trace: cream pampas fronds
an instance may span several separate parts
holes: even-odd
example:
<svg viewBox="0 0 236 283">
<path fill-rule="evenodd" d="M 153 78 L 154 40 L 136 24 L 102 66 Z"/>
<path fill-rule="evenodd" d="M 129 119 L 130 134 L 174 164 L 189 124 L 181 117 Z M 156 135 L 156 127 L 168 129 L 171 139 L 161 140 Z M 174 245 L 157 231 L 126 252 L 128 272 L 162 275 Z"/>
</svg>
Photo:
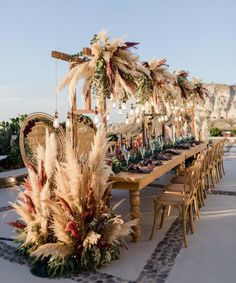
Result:
<svg viewBox="0 0 236 283">
<path fill-rule="evenodd" d="M 79 166 L 76 154 L 72 147 L 72 146 L 69 139 L 67 139 L 66 146 L 66 151 L 65 158 L 66 156 L 66 161 L 64 165 L 66 172 L 65 170 L 67 177 L 67 184 L 68 188 L 70 191 L 69 195 L 71 196 L 71 200 L 73 204 L 77 209 L 81 210 L 81 203 L 84 202 L 84 188 L 82 185 L 82 178 L 83 178 L 80 166 Z"/>
<path fill-rule="evenodd" d="M 113 94 L 114 98 L 120 101 L 127 98 L 127 94 L 135 96 L 138 86 L 135 81 L 136 77 L 150 76 L 149 72 L 139 64 L 139 57 L 131 52 L 128 48 L 135 47 L 138 43 L 126 42 L 120 39 L 109 41 L 108 37 L 105 31 L 102 31 L 93 38 L 89 54 L 83 54 L 79 63 L 76 60 L 79 57 L 75 57 L 75 61 L 76 65 L 72 63 L 72 68 L 58 86 L 58 92 L 68 86 L 70 104 L 71 106 L 75 95 L 76 86 L 79 81 L 84 80 L 82 92 L 85 97 L 93 89 L 96 93 L 98 110 L 103 110 L 103 101 L 105 98 L 109 98 L 111 93 Z"/>
<path fill-rule="evenodd" d="M 56 202 L 55 201 L 51 203 L 52 212 L 53 210 L 51 229 L 52 227 L 55 236 L 59 242 L 62 242 L 68 245 L 72 244 L 71 243 L 71 239 L 66 231 L 66 226 L 68 221 L 65 216 L 65 212 L 63 208 Z"/>
<path fill-rule="evenodd" d="M 95 197 L 97 201 L 100 201 L 104 193 L 108 187 L 109 185 L 108 181 L 109 177 L 112 173 L 112 171 L 111 167 L 106 164 L 105 160 L 108 146 L 107 144 L 106 133 L 103 127 L 102 127 L 100 128 L 99 128 L 95 136 L 93 145 L 91 150 L 89 154 L 89 165 L 91 181 L 91 188 L 93 188 Z"/>
<path fill-rule="evenodd" d="M 24 222 L 26 226 L 26 242 L 37 242 L 38 238 L 43 235 L 44 238 L 47 237 L 48 231 L 48 222 L 50 214 L 50 207 L 47 202 L 50 200 L 52 192 L 53 176 L 55 170 L 56 154 L 57 149 L 54 134 L 49 134 L 48 130 L 46 130 L 46 134 L 45 147 L 38 145 L 36 152 L 37 169 L 28 168 L 28 177 L 24 184 L 25 188 L 25 191 L 19 194 L 19 199 L 17 199 L 16 203 L 12 204 L 16 211 Z"/>
<path fill-rule="evenodd" d="M 137 225 L 138 221 L 137 219 L 131 220 L 124 223 L 120 216 L 118 216 L 110 220 L 111 223 L 112 224 L 107 226 L 105 231 L 103 235 L 107 242 L 111 244 L 121 238 L 126 237 L 132 232 L 132 227 Z"/>
<path fill-rule="evenodd" d="M 46 144 L 44 156 L 45 157 L 44 161 L 45 161 L 44 167 L 45 165 L 45 170 L 47 173 L 47 177 L 49 180 L 53 176 L 57 154 L 57 144 L 56 139 L 54 134 L 49 134 L 48 128 L 46 128 Z"/>
<path fill-rule="evenodd" d="M 58 258 L 56 257 L 64 258 L 68 256 L 72 253 L 72 246 L 65 245 L 64 243 L 48 243 L 41 246 L 36 250 L 33 253 L 32 251 L 32 256 L 36 256 L 34 257 L 39 258 L 41 257 L 42 259 L 49 256 L 52 256 L 52 258 Z"/>
</svg>

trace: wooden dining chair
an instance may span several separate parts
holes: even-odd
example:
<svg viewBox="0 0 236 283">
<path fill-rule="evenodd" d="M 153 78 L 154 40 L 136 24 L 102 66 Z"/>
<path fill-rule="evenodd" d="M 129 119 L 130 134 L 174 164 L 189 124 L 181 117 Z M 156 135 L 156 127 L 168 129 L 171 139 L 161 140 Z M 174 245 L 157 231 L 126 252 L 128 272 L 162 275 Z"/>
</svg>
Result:
<svg viewBox="0 0 236 283">
<path fill-rule="evenodd" d="M 193 206 L 196 201 L 196 197 L 199 184 L 200 168 L 199 164 L 195 164 L 186 170 L 186 178 L 185 182 L 182 186 L 184 191 L 179 193 L 168 192 L 168 185 L 165 192 L 159 196 L 154 199 L 154 214 L 152 230 L 150 237 L 151 241 L 154 237 L 157 226 L 157 222 L 158 214 L 162 208 L 162 213 L 160 227 L 161 229 L 164 221 L 164 217 L 166 209 L 170 206 L 176 207 L 182 215 L 183 231 L 183 241 L 186 248 L 188 244 L 187 237 L 187 214 L 189 214 L 191 232 L 194 233 L 194 227 Z"/>
<path fill-rule="evenodd" d="M 222 178 L 225 174 L 224 165 L 224 161 L 223 157 L 224 155 L 224 151 L 226 140 L 227 139 L 225 139 L 221 141 L 219 145 L 217 160 L 216 163 L 217 161 L 217 169 L 219 173 L 219 177 Z"/>
<path fill-rule="evenodd" d="M 203 151 L 203 152 L 199 154 L 197 158 L 193 163 L 193 165 L 198 163 L 200 167 L 200 172 L 199 185 L 197 193 L 198 206 L 200 207 L 204 206 L 204 199 L 205 201 L 207 195 L 206 192 L 205 188 L 206 162 L 206 151 Z M 168 188 L 169 191 L 178 192 L 183 192 L 183 185 L 186 181 L 186 173 L 185 171 L 185 176 L 174 176 L 171 180 L 172 185 L 169 185 Z"/>
</svg>

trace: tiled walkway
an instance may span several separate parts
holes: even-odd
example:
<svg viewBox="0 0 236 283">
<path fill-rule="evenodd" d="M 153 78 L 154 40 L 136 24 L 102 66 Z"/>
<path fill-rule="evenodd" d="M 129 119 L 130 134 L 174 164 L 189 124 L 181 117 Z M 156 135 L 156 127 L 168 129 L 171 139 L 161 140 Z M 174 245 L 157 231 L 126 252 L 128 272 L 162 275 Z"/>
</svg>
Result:
<svg viewBox="0 0 236 283">
<path fill-rule="evenodd" d="M 111 263 L 109 266 L 96 273 L 84 273 L 72 278 L 62 279 L 59 281 L 64 283 L 76 281 L 81 282 L 111 282 L 141 282 L 145 283 L 152 282 L 185 283 L 191 282 L 216 283 L 232 283 L 236 282 L 236 270 L 235 266 L 236 258 L 236 243 L 235 239 L 236 231 L 235 219 L 236 213 L 236 175 L 235 171 L 236 163 L 236 148 L 232 147 L 230 153 L 225 158 L 225 168 L 227 173 L 223 180 L 217 185 L 215 193 L 208 196 L 205 207 L 201 211 L 201 219 L 196 222 L 196 233 L 193 235 L 188 235 L 189 243 L 189 248 L 182 248 L 181 224 L 176 218 L 176 214 L 166 220 L 163 230 L 158 231 L 156 240 L 152 241 L 148 241 L 151 228 L 153 208 L 152 199 L 157 193 L 159 189 L 148 187 L 141 192 L 142 202 L 142 226 L 144 230 L 143 239 L 138 243 L 128 243 L 128 250 L 123 251 L 120 259 Z M 15 244 L 9 241 L 0 241 L 0 265 L 1 283 L 28 282 L 57 282 L 54 280 L 50 280 L 33 277 L 30 273 L 26 261 L 22 258 L 16 257 L 14 253 Z M 4 223 L 16 217 L 8 206 L 8 200 L 14 200 L 16 193 L 16 189 L 4 189 L 0 191 L 0 237 L 13 238 L 12 230 Z M 128 194 L 124 191 L 114 191 L 114 202 L 126 197 L 126 200 L 120 209 L 121 215 L 128 215 Z M 166 175 L 159 183 L 167 183 L 170 175 Z"/>
</svg>

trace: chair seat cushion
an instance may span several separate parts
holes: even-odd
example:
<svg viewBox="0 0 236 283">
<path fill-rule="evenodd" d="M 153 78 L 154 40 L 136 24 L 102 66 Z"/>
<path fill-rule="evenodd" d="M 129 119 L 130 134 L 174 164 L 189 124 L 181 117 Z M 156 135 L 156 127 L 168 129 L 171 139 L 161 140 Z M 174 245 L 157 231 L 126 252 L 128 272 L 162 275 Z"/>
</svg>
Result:
<svg viewBox="0 0 236 283">
<path fill-rule="evenodd" d="M 187 201 L 189 200 L 189 196 L 188 195 L 176 194 L 163 193 L 154 200 L 157 203 L 165 205 L 182 205 Z"/>
<path fill-rule="evenodd" d="M 167 192 L 175 192 L 184 193 L 184 184 L 172 183 L 168 185 L 165 190 Z M 189 185 L 186 185 L 186 187 L 185 192 L 188 193 L 189 191 Z"/>
<path fill-rule="evenodd" d="M 171 179 L 171 183 L 173 183 L 184 184 L 185 180 L 185 176 L 176 176 Z"/>
</svg>

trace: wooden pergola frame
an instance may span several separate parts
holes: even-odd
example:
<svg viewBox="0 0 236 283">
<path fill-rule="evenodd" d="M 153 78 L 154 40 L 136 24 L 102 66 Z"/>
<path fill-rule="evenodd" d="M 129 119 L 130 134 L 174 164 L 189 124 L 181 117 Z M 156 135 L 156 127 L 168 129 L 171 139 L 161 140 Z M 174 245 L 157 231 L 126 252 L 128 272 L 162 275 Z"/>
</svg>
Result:
<svg viewBox="0 0 236 283">
<path fill-rule="evenodd" d="M 76 117 L 81 114 L 95 114 L 95 110 L 92 109 L 92 103 L 91 94 L 90 92 L 86 94 L 85 101 L 85 109 L 78 109 L 77 106 L 77 101 L 76 94 L 75 92 L 74 98 L 70 111 L 71 127 L 70 132 L 72 144 L 73 148 L 76 148 L 77 142 L 77 137 L 76 133 L 77 125 L 77 119 Z M 79 64 L 81 64 L 85 61 L 78 57 L 76 59 L 73 55 L 69 55 L 69 54 L 57 51 L 52 51 L 51 53 L 51 57 L 52 57 L 59 60 L 65 61 L 69 63 L 75 63 L 73 64 L 69 64 L 69 68 L 71 69 Z M 104 110 L 101 114 L 102 118 L 102 122 L 105 128 L 107 127 L 106 107 L 106 103 L 104 103 Z M 83 53 L 86 54 L 91 55 L 91 49 L 89 48 L 83 48 Z"/>
<path fill-rule="evenodd" d="M 76 116 L 80 114 L 91 114 L 96 112 L 92 108 L 92 104 L 91 93 L 87 93 L 86 97 L 85 98 L 85 109 L 77 109 L 77 103 L 76 94 L 74 95 L 74 99 L 70 110 L 71 126 L 72 124 L 71 131 L 71 137 L 73 146 L 76 147 L 77 141 L 77 135 L 74 134 L 76 130 L 77 126 L 77 121 Z M 79 57 L 75 58 L 75 56 L 65 53 L 57 51 L 52 51 L 51 53 L 51 57 L 71 63 L 73 62 L 75 64 L 70 64 L 69 67 L 71 69 L 77 65 L 83 63 L 84 61 L 80 58 Z M 107 127 L 106 106 L 106 102 L 104 102 L 104 109 L 102 113 L 101 111 L 102 122 L 105 128 Z M 190 114 L 192 118 L 191 126 L 192 130 L 192 131 L 195 135 L 194 112 L 194 107 L 191 108 Z M 83 52 L 84 54 L 91 55 L 91 49 L 89 48 L 83 48 Z M 177 136 L 179 136 L 180 130 L 179 126 L 179 122 L 176 123 L 177 131 Z M 143 134 L 144 142 L 145 140 L 144 121 L 143 123 L 142 121 Z M 163 135 L 165 135 L 165 131 L 163 131 Z"/>
</svg>

